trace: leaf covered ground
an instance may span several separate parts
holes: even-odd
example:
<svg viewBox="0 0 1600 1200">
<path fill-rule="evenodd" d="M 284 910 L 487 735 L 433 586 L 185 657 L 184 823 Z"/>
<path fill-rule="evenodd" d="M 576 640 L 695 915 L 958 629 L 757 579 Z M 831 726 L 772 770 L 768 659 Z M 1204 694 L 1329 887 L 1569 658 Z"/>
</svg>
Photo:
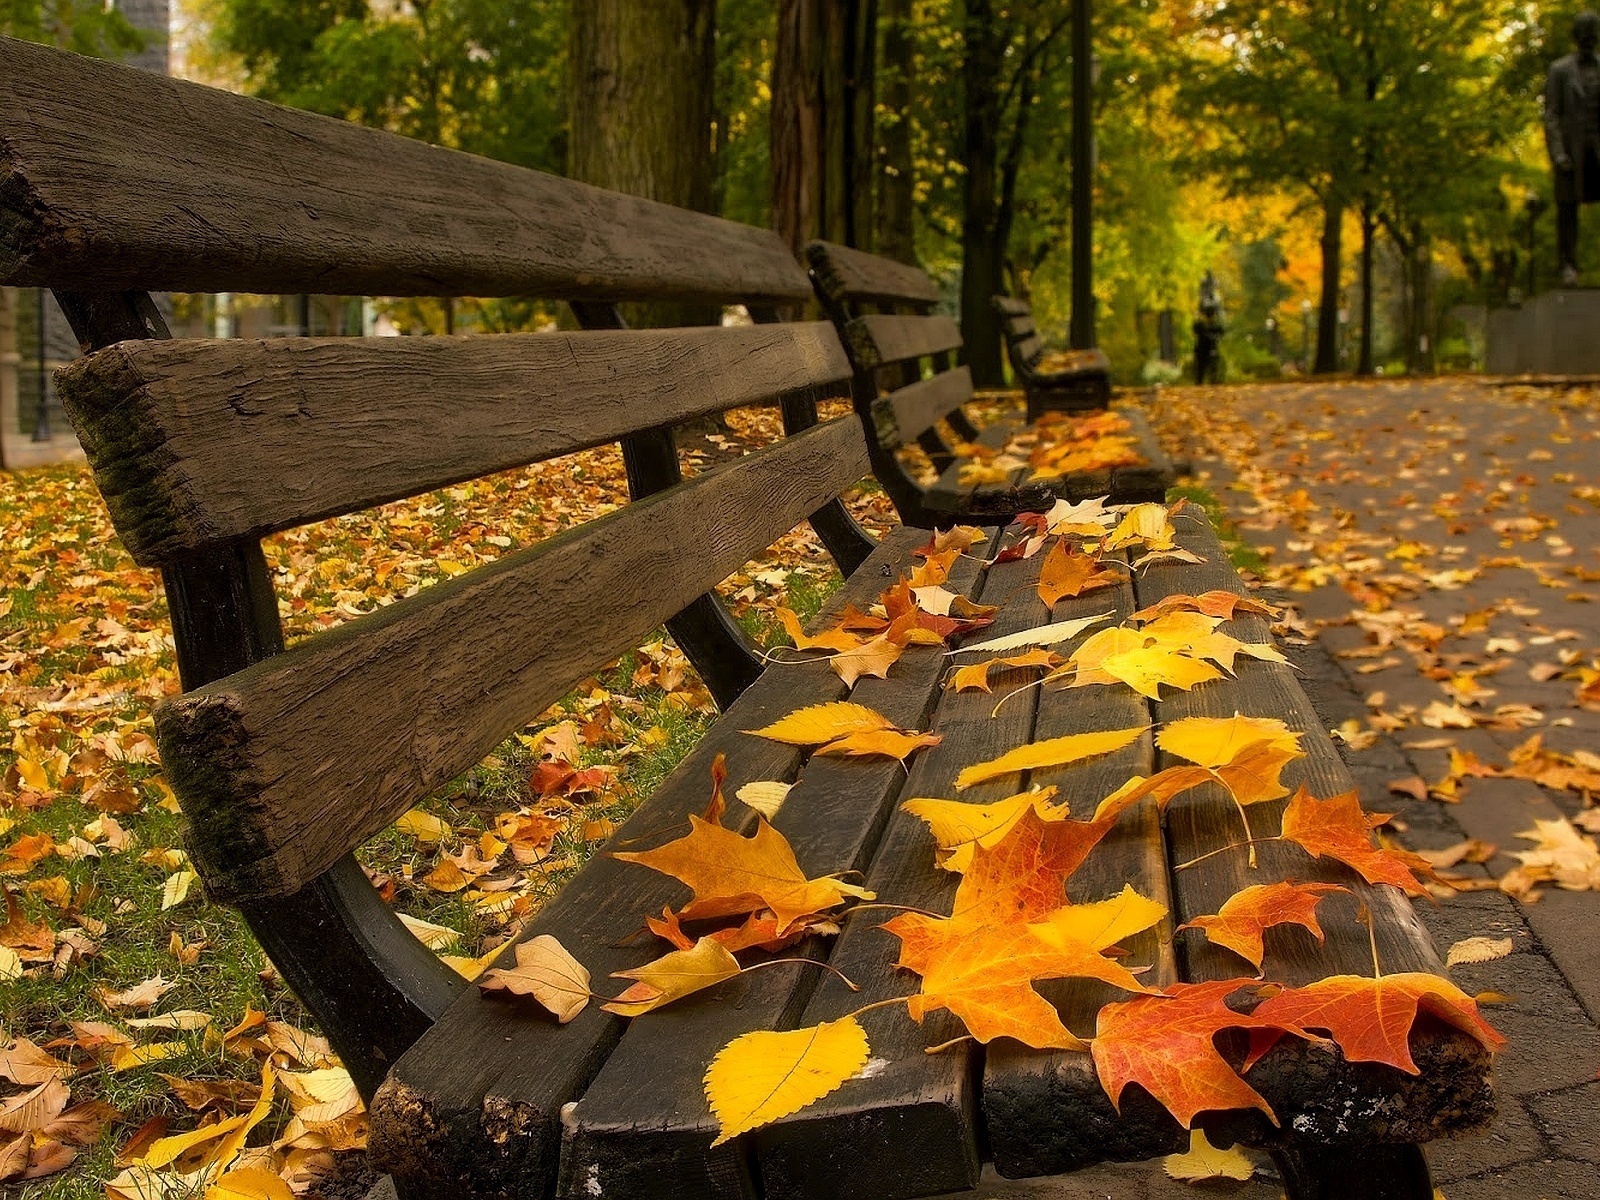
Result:
<svg viewBox="0 0 1600 1200">
<path fill-rule="evenodd" d="M 127 1196 L 188 1195 L 225 1149 L 234 1171 L 281 1173 L 301 1192 L 339 1194 L 339 1158 L 363 1142 L 362 1120 L 336 1061 L 232 911 L 208 904 L 182 853 L 182 822 L 158 764 L 148 713 L 179 688 L 166 610 L 157 575 L 134 565 L 118 543 L 86 467 L 67 466 L 0 477 L 0 826 L 0 1015 L 0 1141 L 15 1161 L 0 1160 L 0 1189 L 30 1197 L 96 1196 L 120 1170 Z M 708 694 L 677 647 L 659 635 L 583 686 L 361 852 L 369 874 L 422 938 L 466 971 L 512 933 L 689 749 L 715 713 Z M 290 643 L 619 506 L 626 498 L 620 455 L 604 448 L 278 536 L 265 545 Z M 778 605 L 808 617 L 839 579 L 819 545 L 804 526 L 723 586 L 735 612 L 761 643 L 780 643 Z M 775 437 L 775 414 L 748 410 L 688 444 L 689 471 Z M 888 520 L 882 495 L 868 491 L 854 505 L 869 526 Z M 128 1162 L 167 1158 L 154 1177 L 129 1177 Z M 152 1144 L 191 1131 L 193 1142 L 150 1153 Z M 266 1064 L 277 1074 L 266 1100 L 258 1100 Z"/>
</svg>

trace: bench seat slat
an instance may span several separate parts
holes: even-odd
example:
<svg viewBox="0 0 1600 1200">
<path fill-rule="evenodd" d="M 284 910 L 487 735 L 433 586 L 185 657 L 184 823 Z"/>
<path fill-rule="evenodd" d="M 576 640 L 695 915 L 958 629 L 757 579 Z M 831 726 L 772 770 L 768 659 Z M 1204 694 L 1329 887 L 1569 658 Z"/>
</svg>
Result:
<svg viewBox="0 0 1600 1200">
<path fill-rule="evenodd" d="M 881 314 L 871 314 L 851 320 L 843 329 L 843 337 L 858 368 L 870 369 L 959 349 L 962 345 L 959 328 L 952 318 L 941 316 L 912 316 Z"/>
<path fill-rule="evenodd" d="M 891 449 L 910 444 L 919 436 L 972 397 L 973 390 L 970 369 L 964 365 L 895 390 L 874 401 L 872 408 L 876 430 L 881 444 Z"/>
<path fill-rule="evenodd" d="M 970 1131 L 979 1096 L 971 1084 L 982 1053 L 967 1042 L 930 1057 L 925 1047 L 958 1037 L 964 1030 L 948 1013 L 931 1014 L 921 1027 L 910 1022 L 903 1009 L 887 1008 L 860 1017 L 880 1068 L 870 1079 L 857 1079 L 798 1113 L 753 1133 L 762 1184 L 769 1200 L 886 1200 L 975 1185 L 976 1165 Z M 991 803 L 1024 790 L 1027 781 L 1015 775 L 956 792 L 953 781 L 962 768 L 1024 745 L 1035 736 L 1036 690 L 1024 693 L 992 714 L 997 700 L 1013 687 L 1037 678 L 1036 672 L 996 672 L 992 675 L 993 694 L 946 692 L 941 696 L 932 726 L 946 741 L 917 757 L 903 796 L 953 798 L 976 804 Z M 879 929 L 894 913 L 867 911 L 848 921 L 831 961 L 863 989 L 854 994 L 832 977 L 822 978 L 802 1020 L 805 1024 L 834 1019 L 871 1001 L 910 995 L 919 984 L 916 975 L 894 968 L 899 942 Z M 949 913 L 959 877 L 933 866 L 933 841 L 923 821 L 897 809 L 868 879 L 881 901 Z M 979 598 L 1003 605 L 994 625 L 974 636 L 975 641 L 1033 628 L 1048 618 L 1030 583 L 1037 576 L 1037 559 L 996 565 L 987 571 Z M 893 1170 L 862 1172 L 859 1148 L 893 1139 L 896 1157 Z M 1074 601 L 1056 608 L 1061 620 L 1079 611 Z"/>
<path fill-rule="evenodd" d="M 1025 317 L 1031 315 L 1031 305 L 1028 301 L 1013 297 L 1002 295 L 998 295 L 993 298 L 993 305 L 1004 315 L 1015 317 Z"/>
<path fill-rule="evenodd" d="M 1037 330 L 1035 322 L 1029 314 L 1028 316 L 1007 317 L 1005 321 L 1007 337 L 1016 340 L 1021 340 L 1036 334 Z"/>
<path fill-rule="evenodd" d="M 266 534 L 614 440 L 645 425 L 667 424 L 848 379 L 850 366 L 830 326 L 820 323 L 725 328 L 520 334 L 454 338 L 287 339 L 227 342 L 172 340 L 122 343 L 74 364 L 61 375 L 61 392 L 91 459 L 120 535 L 136 561 L 149 566 L 230 540 Z"/>
<path fill-rule="evenodd" d="M 417 1179 L 427 1195 L 547 1195 L 556 1181 L 563 1104 L 578 1098 L 629 1025 L 593 1003 L 568 1025 L 558 1026 L 534 1006 L 484 996 L 474 987 L 456 1001 L 429 1033 L 397 1063 L 373 1106 L 372 1153 L 383 1169 Z M 652 796 L 615 834 L 609 845 L 621 849 L 647 838 L 652 845 L 681 830 L 688 814 L 703 812 L 710 796 L 710 766 L 719 751 L 728 755 L 729 824 L 752 824 L 754 814 L 734 797 L 739 786 L 757 780 L 793 780 L 802 760 L 799 749 L 744 733 L 777 720 L 796 708 L 843 698 L 848 689 L 825 661 L 814 661 L 768 670 L 735 702 Z M 659 943 L 640 935 L 645 914 L 682 901 L 682 886 L 665 875 L 599 853 L 538 913 L 524 935 L 553 934 L 591 971 L 596 989 L 605 990 L 612 972 L 638 966 L 659 955 Z M 850 604 L 863 609 L 911 560 L 911 551 L 927 539 L 923 530 L 895 529 L 829 601 L 814 626 L 826 626 Z"/>
<path fill-rule="evenodd" d="M 758 1196 L 740 1144 L 709 1150 L 717 1126 L 704 1098 L 703 1073 L 718 1051 L 738 1035 L 756 1029 L 793 1028 L 822 972 L 817 968 L 788 963 L 741 976 L 703 994 L 635 1021 L 566 1122 L 560 1197 L 585 1200 L 593 1184 L 610 1194 Z M 810 877 L 864 870 L 906 781 L 906 770 L 897 761 L 809 758 L 772 824 L 788 838 L 802 867 Z M 851 691 L 850 700 L 874 708 L 903 728 L 925 728 L 948 660 L 941 647 L 912 647 L 884 678 L 862 678 Z M 959 559 L 946 586 L 967 594 L 978 574 L 975 557 Z M 836 938 L 820 937 L 768 957 L 829 956 Z M 782 677 L 789 665 L 773 665 L 767 672 Z"/>
<path fill-rule="evenodd" d="M 982 1096 L 991 1152 L 998 1172 L 1010 1178 L 1057 1174 L 1099 1162 L 1144 1159 L 1185 1149 L 1187 1140 L 1175 1135 L 1165 1112 L 1143 1097 L 1128 1096 L 1119 1115 L 1103 1093 L 1088 1052 L 1033 1052 L 1008 1040 L 987 1048 Z M 1178 979 L 1173 940 L 1172 896 L 1159 815 L 1152 804 L 1130 808 L 1068 882 L 1068 897 L 1077 904 L 1116 896 L 1125 884 L 1167 908 L 1170 915 L 1155 928 L 1123 941 L 1129 968 L 1150 967 L 1140 978 L 1151 986 L 1162 987 Z M 1039 698 L 1034 741 L 1082 732 L 1136 727 L 1154 720 L 1148 702 L 1131 688 L 1046 688 Z M 1090 820 L 1099 801 L 1134 775 L 1151 775 L 1156 760 L 1152 735 L 1147 735 L 1122 750 L 1066 767 L 1030 772 L 1028 786 L 1056 785 L 1076 820 Z M 1082 1037 L 1092 1037 L 1100 1006 L 1129 997 L 1123 990 L 1088 980 L 1042 982 L 1037 989 L 1057 1006 L 1064 1024 Z M 1100 629 L 1126 620 L 1138 607 L 1129 570 L 1129 582 L 1057 604 L 1051 621 L 1111 611 L 1116 615 Z"/>
<path fill-rule="evenodd" d="M 263 101 L 4 38 L 0 43 L 0 108 L 6 112 L 6 137 L 0 141 L 0 279 L 7 284 L 85 290 L 490 296 L 531 295 L 552 299 L 799 302 L 811 295 L 806 274 L 776 234 Z"/>
<path fill-rule="evenodd" d="M 869 467 L 854 416 L 829 422 L 532 548 L 385 608 L 164 706 L 157 718 L 159 743 L 191 823 L 190 846 L 214 896 L 229 899 L 291 893 L 394 819 L 411 804 L 467 769 L 509 733 L 601 664 L 617 656 L 865 474 Z M 616 596 L 636 594 L 643 580 L 650 590 L 602 624 L 595 613 L 617 609 Z"/>
<path fill-rule="evenodd" d="M 832 243 L 816 242 L 807 247 L 807 254 L 819 289 L 826 299 L 836 304 L 860 302 L 927 305 L 937 303 L 941 297 L 941 291 L 928 274 L 918 267 Z"/>
<path fill-rule="evenodd" d="M 1298 1135 L 1346 1145 L 1426 1141 L 1470 1130 L 1493 1115 L 1489 1052 L 1468 1035 L 1425 1025 L 1412 1044 L 1420 1075 L 1371 1064 L 1349 1064 L 1327 1051 L 1283 1046 L 1251 1072 L 1250 1081 L 1281 1114 L 1293 1114 Z M 1230 895 L 1249 885 L 1285 879 L 1336 882 L 1351 889 L 1372 910 L 1379 962 L 1385 974 L 1415 971 L 1443 974 L 1436 950 L 1408 900 L 1394 887 L 1368 885 L 1348 869 L 1327 859 L 1314 859 L 1292 843 L 1267 842 L 1257 846 L 1258 866 L 1251 870 L 1244 848 L 1224 853 L 1174 875 L 1178 922 L 1217 911 Z M 1281 779 L 1292 790 L 1304 783 L 1321 800 L 1356 789 L 1354 782 L 1289 666 L 1239 658 L 1235 677 L 1170 694 L 1154 707 L 1162 725 L 1187 716 L 1258 716 L 1279 718 L 1303 735 L 1304 758 L 1288 764 Z M 1323 944 L 1295 925 L 1267 930 L 1264 978 L 1299 985 L 1333 974 L 1371 975 L 1373 964 L 1367 929 L 1355 920 L 1355 900 L 1334 895 L 1317 910 L 1327 936 Z M 1207 559 L 1204 565 L 1162 564 L 1141 573 L 1137 585 L 1141 605 L 1152 605 L 1171 593 L 1223 589 L 1245 593 L 1207 521 L 1179 518 L 1180 544 Z M 1166 826 L 1172 862 L 1184 862 L 1243 837 L 1238 812 L 1221 788 L 1210 786 L 1179 796 L 1169 809 Z M 1178 935 L 1181 973 L 1192 981 L 1253 975 L 1246 962 L 1192 930 Z M 1228 1115 L 1226 1127 L 1260 1145 L 1282 1135 L 1253 1113 Z M 1258 837 L 1276 831 L 1286 799 L 1249 806 L 1251 825 Z M 1220 628 L 1245 642 L 1270 642 L 1270 630 L 1260 617 L 1242 616 Z M 1387 1097 L 1380 1106 L 1361 1099 L 1374 1095 Z M 1180 761 L 1162 753 L 1158 767 Z"/>
</svg>

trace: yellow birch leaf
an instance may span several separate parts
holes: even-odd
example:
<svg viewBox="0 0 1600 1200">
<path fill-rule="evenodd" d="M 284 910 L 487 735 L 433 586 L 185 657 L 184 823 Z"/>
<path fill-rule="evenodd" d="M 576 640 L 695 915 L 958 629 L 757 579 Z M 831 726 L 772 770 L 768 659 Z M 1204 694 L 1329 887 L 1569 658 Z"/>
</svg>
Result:
<svg viewBox="0 0 1600 1200">
<path fill-rule="evenodd" d="M 775 816 L 793 785 L 779 781 L 754 781 L 740 787 L 735 793 L 738 799 L 770 820 Z"/>
<path fill-rule="evenodd" d="M 1126 747 L 1147 731 L 1147 725 L 1119 730 L 1069 735 L 1025 745 L 989 761 L 968 766 L 960 772 L 955 782 L 957 789 L 965 789 L 1010 773 L 1064 765 Z"/>
<path fill-rule="evenodd" d="M 705 1078 L 706 1099 L 721 1128 L 713 1148 L 741 1134 L 791 1114 L 837 1089 L 866 1066 L 870 1052 L 865 1031 L 852 1015 L 816 1026 L 783 1032 L 756 1031 L 739 1036 L 722 1049 L 709 1066 Z"/>
<path fill-rule="evenodd" d="M 808 706 L 790 713 L 778 721 L 761 729 L 745 731 L 753 735 L 792 745 L 820 745 L 851 734 L 893 728 L 893 722 L 866 706 L 843 701 Z"/>
<path fill-rule="evenodd" d="M 205 1191 L 205 1200 L 295 1200 L 293 1191 L 281 1176 L 261 1168 L 241 1168 L 226 1173 Z"/>
<path fill-rule="evenodd" d="M 164 881 L 160 907 L 163 912 L 184 902 L 188 895 L 191 887 L 197 880 L 197 873 L 188 869 L 183 869 L 171 875 Z"/>
<path fill-rule="evenodd" d="M 118 1046 L 111 1060 L 110 1068 L 114 1073 L 137 1068 L 185 1053 L 187 1045 L 179 1042 L 158 1042 L 140 1046 Z"/>
<path fill-rule="evenodd" d="M 1223 1178 L 1242 1181 L 1250 1179 L 1254 1172 L 1254 1164 L 1236 1148 L 1222 1150 L 1211 1145 L 1201 1130 L 1193 1129 L 1190 1134 L 1190 1149 L 1186 1153 L 1164 1156 L 1163 1167 L 1168 1176 L 1177 1180 L 1192 1182 Z"/>
<path fill-rule="evenodd" d="M 710 937 L 701 937 L 690 950 L 675 950 L 639 968 L 613 973 L 613 977 L 633 979 L 636 983 L 601 1007 L 606 1011 L 629 1017 L 637 1016 L 740 974 L 740 965 L 722 943 Z"/>
<path fill-rule="evenodd" d="M 570 1022 L 586 1005 L 590 995 L 590 977 L 588 971 L 569 954 L 556 938 L 550 935 L 540 935 L 516 946 L 516 966 L 488 971 L 477 983 L 483 991 L 505 990 L 517 995 L 529 995 L 556 1016 L 560 1023 Z"/>
<path fill-rule="evenodd" d="M 436 816 L 420 809 L 411 809 L 400 817 L 395 823 L 396 828 L 423 843 L 430 844 L 439 842 L 451 833 L 451 826 Z"/>
</svg>

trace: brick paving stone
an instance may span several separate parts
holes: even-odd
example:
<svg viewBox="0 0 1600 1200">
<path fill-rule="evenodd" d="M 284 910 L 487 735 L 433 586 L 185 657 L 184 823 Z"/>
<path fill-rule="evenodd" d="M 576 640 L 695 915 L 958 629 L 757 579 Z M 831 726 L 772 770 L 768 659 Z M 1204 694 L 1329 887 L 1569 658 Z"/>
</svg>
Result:
<svg viewBox="0 0 1600 1200">
<path fill-rule="evenodd" d="M 1497 1120 L 1490 1131 L 1482 1135 L 1437 1141 L 1427 1146 L 1426 1153 L 1435 1184 L 1446 1190 L 1447 1196 L 1454 1197 L 1449 1185 L 1456 1180 L 1548 1156 L 1555 1152 L 1566 1153 L 1548 1144 L 1535 1123 L 1516 1099 L 1501 1099 Z"/>
<path fill-rule="evenodd" d="M 1538 904 L 1527 906 L 1524 911 L 1525 918 L 1556 966 L 1560 969 L 1592 1018 L 1600 1022 L 1600 939 L 1596 930 L 1595 898 L 1592 894 L 1549 890 Z M 1600 1140 L 1600 1113 L 1596 1115 L 1596 1137 Z"/>
<path fill-rule="evenodd" d="M 1571 1089 L 1532 1098 L 1527 1102 L 1536 1123 L 1548 1141 L 1553 1152 L 1561 1157 L 1585 1160 L 1592 1163 L 1600 1163 L 1600 1137 L 1596 1137 L 1596 1115 L 1600 1110 L 1600 1080 Z"/>
<path fill-rule="evenodd" d="M 1593 1163 L 1569 1159 L 1551 1158 L 1524 1163 L 1502 1170 L 1493 1170 L 1481 1175 L 1451 1182 L 1446 1200 L 1593 1200 L 1600 1195 L 1600 1178 Z"/>
</svg>

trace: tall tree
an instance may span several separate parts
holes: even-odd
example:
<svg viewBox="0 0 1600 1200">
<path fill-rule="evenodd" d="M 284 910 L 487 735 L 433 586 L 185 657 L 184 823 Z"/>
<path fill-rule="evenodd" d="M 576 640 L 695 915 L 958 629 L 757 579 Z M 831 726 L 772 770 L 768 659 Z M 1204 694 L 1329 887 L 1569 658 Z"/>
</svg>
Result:
<svg viewBox="0 0 1600 1200">
<path fill-rule="evenodd" d="M 118 9 L 104 0 L 3 0 L 0 4 L 0 35 L 56 46 L 81 54 L 96 57 L 116 58 L 140 49 L 143 44 L 142 36 Z"/>
<path fill-rule="evenodd" d="M 712 131 L 715 84 L 715 0 L 585 0 L 572 6 L 570 31 L 569 166 L 572 177 L 612 189 L 699 211 L 711 211 L 714 182 Z M 709 314 L 677 306 L 652 305 L 629 314 L 635 322 L 659 325 L 703 322 Z"/>
<path fill-rule="evenodd" d="M 883 102 L 879 114 L 877 186 L 878 190 L 875 235 L 876 250 L 883 255 L 910 264 L 916 264 L 914 199 L 915 185 L 911 122 L 914 63 L 913 5 L 910 0 L 883 0 L 881 7 L 881 60 L 878 75 Z"/>
<path fill-rule="evenodd" d="M 774 228 L 797 250 L 814 237 L 864 249 L 872 246 L 875 156 L 874 105 L 878 0 L 779 0 L 772 74 L 771 149 Z"/>
</svg>

